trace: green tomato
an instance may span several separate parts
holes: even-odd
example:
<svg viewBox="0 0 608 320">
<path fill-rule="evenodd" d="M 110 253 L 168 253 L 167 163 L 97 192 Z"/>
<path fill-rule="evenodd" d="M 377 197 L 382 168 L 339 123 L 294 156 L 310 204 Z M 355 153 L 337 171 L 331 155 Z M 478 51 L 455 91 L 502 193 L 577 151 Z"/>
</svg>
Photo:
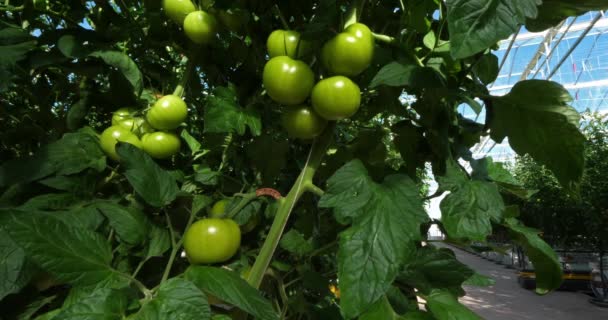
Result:
<svg viewBox="0 0 608 320">
<path fill-rule="evenodd" d="M 241 232 L 238 225 L 232 219 L 224 219 L 211 218 L 200 220 L 191 225 L 185 233 L 184 238 L 184 249 L 191 264 L 210 264 L 223 262 L 228 260 L 235 255 L 240 246 L 241 236 Z"/>
<path fill-rule="evenodd" d="M 229 202 L 227 199 L 223 199 L 218 201 L 209 209 L 208 216 L 211 218 L 221 218 L 225 215 L 226 211 L 226 207 Z"/>
<path fill-rule="evenodd" d="M 146 118 L 149 124 L 154 128 L 160 130 L 173 130 L 186 120 L 188 112 L 186 104 L 180 97 L 173 95 L 166 95 L 159 99 L 148 111 L 146 115 Z"/>
<path fill-rule="evenodd" d="M 133 113 L 135 112 L 135 109 L 129 108 L 121 108 L 117 110 L 112 114 L 112 126 L 117 125 L 122 121 L 126 119 L 131 118 Z"/>
<path fill-rule="evenodd" d="M 310 49 L 310 44 L 306 41 L 300 39 L 300 33 L 289 30 L 274 30 L 269 36 L 267 40 L 267 48 L 270 59 L 279 56 L 288 56 L 295 59 L 303 57 Z"/>
<path fill-rule="evenodd" d="M 112 126 L 103 131 L 100 137 L 100 144 L 102 149 L 106 154 L 109 157 L 114 160 L 119 161 L 119 157 L 115 149 L 117 142 L 119 141 L 128 143 L 140 149 L 142 148 L 142 143 L 138 137 L 131 131 L 120 126 Z"/>
<path fill-rule="evenodd" d="M 218 24 L 216 18 L 204 11 L 194 11 L 187 15 L 184 21 L 184 29 L 185 33 L 192 42 L 199 44 L 207 44 L 211 42 L 214 38 L 217 31 Z"/>
<path fill-rule="evenodd" d="M 296 105 L 305 101 L 310 94 L 314 83 L 314 73 L 307 64 L 301 61 L 293 59 L 287 56 L 280 56 L 270 59 L 266 64 L 263 71 L 263 82 L 269 96 L 274 100 L 279 103 L 287 105 Z"/>
<path fill-rule="evenodd" d="M 155 132 L 153 133 L 145 134 L 142 139 L 143 150 L 147 153 L 152 157 L 158 159 L 165 159 L 170 157 L 178 153 L 181 147 L 181 140 L 176 134 L 168 132 Z"/>
<path fill-rule="evenodd" d="M 134 133 L 139 137 L 146 134 L 154 132 L 154 130 L 143 118 L 139 117 L 134 117 L 132 118 L 127 118 L 123 120 L 118 122 L 117 125 L 129 130 Z"/>
<path fill-rule="evenodd" d="M 167 16 L 172 20 L 177 23 L 181 25 L 184 23 L 184 20 L 188 14 L 196 10 L 195 5 L 189 0 L 163 0 L 163 8 Z"/>
<path fill-rule="evenodd" d="M 327 121 L 321 117 L 308 106 L 300 105 L 302 106 L 290 107 L 282 116 L 282 124 L 283 126 L 291 137 L 302 139 L 313 139 L 322 133 L 327 124 Z"/>
<path fill-rule="evenodd" d="M 324 45 L 322 51 L 322 61 L 324 65 L 331 74 L 349 76 L 356 76 L 365 70 L 370 64 L 372 60 L 374 51 L 374 39 L 370 29 L 365 25 L 358 22 L 347 27 L 344 31 L 333 38 Z"/>
<path fill-rule="evenodd" d="M 322 80 L 313 88 L 312 95 L 312 104 L 315 111 L 322 117 L 327 120 L 339 120 L 350 117 L 356 113 L 360 105 L 361 96 L 359 86 L 348 78 L 341 76 L 336 76 Z"/>
</svg>

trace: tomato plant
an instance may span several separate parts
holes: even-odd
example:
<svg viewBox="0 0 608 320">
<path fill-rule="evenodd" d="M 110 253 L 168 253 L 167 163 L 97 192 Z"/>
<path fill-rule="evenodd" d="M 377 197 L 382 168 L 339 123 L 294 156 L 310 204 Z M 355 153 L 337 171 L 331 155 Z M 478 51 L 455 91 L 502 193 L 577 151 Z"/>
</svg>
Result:
<svg viewBox="0 0 608 320">
<path fill-rule="evenodd" d="M 474 157 L 471 148 L 485 139 L 509 143 L 517 154 L 526 155 L 551 171 L 568 196 L 577 197 L 582 179 L 585 140 L 566 88 L 548 80 L 522 80 L 502 96 L 493 95 L 486 86 L 497 78 L 500 61 L 492 52 L 499 41 L 509 38 L 520 25 L 539 31 L 552 27 L 570 15 L 608 8 L 599 1 L 497 1 L 494 7 L 483 1 L 332 1 L 55 1 L 39 2 L 11 0 L 0 3 L 0 120 L 0 252 L 11 268 L 0 268 L 0 309 L 6 319 L 73 319 L 87 317 L 115 319 L 383 319 L 412 318 L 437 319 L 477 319 L 476 315 L 459 302 L 463 283 L 491 283 L 455 258 L 452 251 L 427 240 L 427 229 L 434 224 L 446 233 L 446 243 L 463 246 L 486 242 L 498 229 L 513 236 L 513 241 L 525 248 L 536 269 L 537 292 L 542 295 L 560 287 L 561 269 L 553 250 L 535 231 L 524 226 L 511 199 L 529 194 L 489 159 Z M 424 203 L 440 197 L 441 219 L 430 219 Z M 437 185 L 439 191 L 429 194 L 429 184 Z"/>
</svg>

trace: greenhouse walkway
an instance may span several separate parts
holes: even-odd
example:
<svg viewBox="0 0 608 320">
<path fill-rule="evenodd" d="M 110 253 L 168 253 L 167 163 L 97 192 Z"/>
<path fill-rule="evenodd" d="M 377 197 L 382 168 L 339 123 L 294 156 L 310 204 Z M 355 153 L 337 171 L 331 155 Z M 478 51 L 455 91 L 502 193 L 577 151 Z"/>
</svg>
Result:
<svg viewBox="0 0 608 320">
<path fill-rule="evenodd" d="M 480 258 L 457 248 L 450 248 L 455 252 L 458 259 L 480 273 L 494 278 L 496 282 L 494 286 L 488 287 L 465 287 L 467 294 L 459 300 L 485 319 L 490 320 L 516 319 L 527 320 L 539 320 L 543 319 L 558 320 L 583 320 L 608 319 L 608 309 L 599 308 L 588 302 L 589 296 L 585 294 L 576 292 L 557 291 L 545 296 L 538 296 L 532 291 L 523 289 L 518 285 L 516 271 Z"/>
</svg>

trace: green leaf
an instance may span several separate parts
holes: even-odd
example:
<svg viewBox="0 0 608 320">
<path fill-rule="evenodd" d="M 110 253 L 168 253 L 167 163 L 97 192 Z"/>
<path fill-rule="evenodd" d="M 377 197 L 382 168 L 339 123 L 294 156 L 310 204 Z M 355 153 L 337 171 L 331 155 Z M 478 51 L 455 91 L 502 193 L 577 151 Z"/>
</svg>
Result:
<svg viewBox="0 0 608 320">
<path fill-rule="evenodd" d="M 18 292 L 20 290 L 28 284 L 32 276 L 33 267 L 27 262 L 25 253 L 9 236 L 1 227 L 0 229 L 0 301 L 7 295 Z"/>
<path fill-rule="evenodd" d="M 445 86 L 445 81 L 441 75 L 434 69 L 429 67 L 423 67 L 413 64 L 406 64 L 395 61 L 384 66 L 376 75 L 372 80 L 369 86 L 371 89 L 383 85 L 397 87 L 407 86 L 420 89 L 423 88 L 435 88 Z"/>
<path fill-rule="evenodd" d="M 496 162 L 491 158 L 487 157 L 489 158 L 485 158 L 486 163 L 487 167 L 487 171 L 489 178 L 493 181 L 506 183 L 514 185 L 522 185 L 505 166 L 508 164 L 501 162 Z"/>
<path fill-rule="evenodd" d="M 200 150 L 202 145 L 192 136 L 191 137 L 190 133 L 185 129 L 181 131 L 181 136 L 187 144 L 192 154 L 196 153 Z"/>
<path fill-rule="evenodd" d="M 21 313 L 17 319 L 18 320 L 28 320 L 32 319 L 33 315 L 38 313 L 40 309 L 41 309 L 55 300 L 58 297 L 55 295 L 51 296 L 47 296 L 49 297 L 42 296 L 40 297 L 28 304 L 24 312 Z"/>
<path fill-rule="evenodd" d="M 211 133 L 231 133 L 235 132 L 240 135 L 244 135 L 248 126 L 253 136 L 260 136 L 262 125 L 260 116 L 255 110 L 242 108 L 238 103 L 235 88 L 231 86 L 229 87 L 218 87 L 214 89 L 213 94 L 208 97 L 204 115 L 205 123 L 204 132 Z"/>
<path fill-rule="evenodd" d="M 209 205 L 213 203 L 213 199 L 211 197 L 204 195 L 194 195 L 192 201 L 192 206 L 191 210 L 192 214 L 197 214 L 205 208 L 209 206 Z"/>
<path fill-rule="evenodd" d="M 88 293 L 72 304 L 63 308 L 56 316 L 51 319 L 56 320 L 119 320 L 123 319 L 125 310 L 127 309 L 128 301 L 127 296 L 124 291 L 105 288 L 100 288 Z"/>
<path fill-rule="evenodd" d="M 174 177 L 169 173 L 161 168 L 151 157 L 141 150 L 127 143 L 119 143 L 115 149 L 121 158 L 121 162 L 127 168 L 125 175 L 128 180 L 138 194 L 150 205 L 156 207 L 162 207 L 171 203 L 177 197 L 179 190 Z"/>
<path fill-rule="evenodd" d="M 147 217 L 142 212 L 135 208 L 122 206 L 111 202 L 101 202 L 95 205 L 107 218 L 111 227 L 113 228 L 121 241 L 129 245 L 134 246 L 141 244 L 146 240 L 150 225 Z"/>
<path fill-rule="evenodd" d="M 70 108 L 67 114 L 66 121 L 68 129 L 74 131 L 81 127 L 86 116 L 88 112 L 89 102 L 89 94 L 82 94 L 81 98 L 74 104 Z"/>
<path fill-rule="evenodd" d="M 13 240 L 22 248 L 33 261 L 43 269 L 53 274 L 59 281 L 71 283 L 75 285 L 110 285 L 118 280 L 118 274 L 111 268 L 112 254 L 110 244 L 101 235 L 85 229 L 79 229 L 64 223 L 48 214 L 32 212 L 15 212 L 7 216 L 7 225 L 5 229 Z"/>
<path fill-rule="evenodd" d="M 12 27 L 8 27 L 0 30 L 0 58 L 0 68 L 7 66 L 13 66 L 18 62 L 26 58 L 27 53 L 31 51 L 37 47 L 37 43 L 28 33 L 28 32 L 22 29 Z"/>
<path fill-rule="evenodd" d="M 447 0 L 448 16 L 448 25 L 450 36 L 452 56 L 457 59 L 465 58 L 482 51 L 513 34 L 519 25 L 524 23 L 527 17 L 534 17 L 538 14 L 537 7 L 541 2 L 540 0 Z"/>
<path fill-rule="evenodd" d="M 505 226 L 510 229 L 514 237 L 515 242 L 522 246 L 526 255 L 533 264 L 536 275 L 536 293 L 543 295 L 560 287 L 562 280 L 562 268 L 557 256 L 551 247 L 538 236 L 539 231 L 531 228 L 526 227 L 517 220 L 513 218 L 505 219 Z"/>
<path fill-rule="evenodd" d="M 198 319 L 203 320 L 210 319 L 211 313 L 207 298 L 193 283 L 187 280 L 179 278 L 173 278 L 161 284 L 156 295 L 152 300 L 145 304 L 137 314 L 129 317 L 129 319 L 154 320 L 177 319 Z"/>
<path fill-rule="evenodd" d="M 426 295 L 427 308 L 437 320 L 480 320 L 483 319 L 458 302 L 457 298 L 447 291 L 445 290 L 434 290 L 427 297 Z"/>
<path fill-rule="evenodd" d="M 89 56 L 102 59 L 106 64 L 118 70 L 130 84 L 136 96 L 140 96 L 143 89 L 143 80 L 141 72 L 135 63 L 127 54 L 117 51 L 103 50 L 105 51 L 98 51 L 92 52 Z"/>
<path fill-rule="evenodd" d="M 327 191 L 320 201 L 318 206 L 334 208 L 335 215 L 352 219 L 352 226 L 340 234 L 340 246 L 338 254 L 338 275 L 340 280 L 341 298 L 341 312 L 347 318 L 353 318 L 362 313 L 387 292 L 396 276 L 402 264 L 406 262 L 415 249 L 415 241 L 420 239 L 420 224 L 428 220 L 428 216 L 423 209 L 417 186 L 409 177 L 402 175 L 387 176 L 381 184 L 374 182 L 363 165 L 358 159 L 346 164 L 329 179 Z"/>
<path fill-rule="evenodd" d="M 194 176 L 194 180 L 204 185 L 208 185 L 213 186 L 218 184 L 218 180 L 221 176 L 221 173 L 212 170 L 211 168 L 207 167 L 196 168 L 196 172 Z"/>
<path fill-rule="evenodd" d="M 65 56 L 69 58 L 79 58 L 83 57 L 87 55 L 89 51 L 83 44 L 83 39 L 77 39 L 76 35 L 71 35 L 67 34 L 69 35 L 64 35 L 58 39 L 57 43 L 57 47 L 61 53 Z"/>
<path fill-rule="evenodd" d="M 256 289 L 252 287 L 236 273 L 224 269 L 199 266 L 190 266 L 185 273 L 185 278 L 193 282 L 201 290 L 237 307 L 242 310 L 261 320 L 267 319 L 272 320 L 279 319 L 270 302 L 261 296 L 261 295 Z"/>
<path fill-rule="evenodd" d="M 400 274 L 398 278 L 416 288 L 421 292 L 426 294 L 430 293 L 432 289 L 460 287 L 464 281 L 474 275 L 474 271 L 457 260 L 453 252 L 449 249 L 445 248 L 437 249 L 431 246 L 418 248 L 415 255 Z"/>
<path fill-rule="evenodd" d="M 271 135 L 263 135 L 254 139 L 253 142 L 246 147 L 247 154 L 253 164 L 260 172 L 262 176 L 263 183 L 267 185 L 272 185 L 279 174 L 286 164 L 286 156 L 289 149 L 289 141 L 285 139 L 276 139 Z M 272 154 L 272 157 L 268 157 L 268 154 Z"/>
<path fill-rule="evenodd" d="M 493 54 L 489 53 L 481 57 L 477 63 L 473 66 L 473 71 L 477 77 L 481 80 L 483 84 L 487 85 L 495 81 L 498 76 L 499 70 L 499 60 L 497 56 Z"/>
<path fill-rule="evenodd" d="M 544 165 L 552 171 L 564 187 L 572 191 L 577 191 L 582 178 L 584 163 L 584 148 L 585 136 L 578 130 L 580 116 L 578 112 L 567 104 L 573 100 L 567 90 L 557 83 L 543 80 L 528 80 L 517 83 L 507 95 L 500 97 L 493 97 L 494 107 L 494 117 L 491 123 L 491 138 L 500 143 L 508 136 L 510 146 L 520 155 L 528 154 L 538 162 Z"/>
<path fill-rule="evenodd" d="M 86 174 L 78 174 L 80 175 L 62 176 L 52 176 L 43 180 L 39 181 L 39 183 L 52 188 L 63 191 L 72 193 L 78 195 L 90 195 L 94 193 L 94 189 L 99 179 L 97 176 Z"/>
<path fill-rule="evenodd" d="M 382 297 L 382 298 L 372 305 L 370 309 L 361 315 L 358 319 L 361 320 L 374 320 L 378 319 L 389 320 L 394 320 L 398 318 L 388 300 L 386 297 Z"/>
<path fill-rule="evenodd" d="M 65 134 L 61 139 L 50 144 L 35 152 L 34 156 L 21 158 L 6 162 L 0 167 L 0 187 L 11 185 L 17 183 L 25 183 L 40 179 L 50 175 L 54 173 L 58 175 L 69 175 L 82 172 L 84 170 L 89 168 L 99 171 L 104 170 L 106 165 L 105 156 L 99 145 L 98 138 L 92 133 L 86 129 L 82 129 L 77 132 Z"/>
<path fill-rule="evenodd" d="M 44 194 L 31 198 L 25 203 L 17 208 L 23 211 L 48 210 L 58 210 L 65 209 L 72 205 L 80 199 L 74 195 L 70 193 L 50 193 L 48 194 Z"/>
<path fill-rule="evenodd" d="M 491 222 L 499 223 L 502 218 L 502 214 L 504 210 L 504 203 L 496 185 L 490 182 L 469 180 L 456 165 L 448 162 L 446 176 L 438 179 L 441 187 L 451 191 L 441 202 L 440 205 L 442 216 L 441 220 L 449 236 L 458 239 L 466 239 L 484 241 L 486 237 L 492 232 Z"/>
<path fill-rule="evenodd" d="M 543 0 L 543 4 L 539 6 L 539 15 L 535 18 L 528 18 L 526 21 L 526 27 L 529 31 L 536 32 L 542 31 L 559 24 L 560 22 L 568 17 L 581 15 L 588 11 L 598 11 L 608 9 L 608 3 L 603 0 Z"/>
<path fill-rule="evenodd" d="M 169 231 L 167 229 L 152 225 L 148 234 L 148 241 L 146 247 L 144 251 L 144 259 L 148 259 L 152 257 L 160 257 L 170 248 L 171 244 Z"/>
<path fill-rule="evenodd" d="M 463 285 L 472 286 L 485 287 L 492 286 L 495 284 L 495 280 L 493 278 L 480 274 L 476 273 L 471 276 L 465 281 L 464 280 Z"/>
<path fill-rule="evenodd" d="M 313 250 L 312 244 L 310 239 L 306 240 L 302 234 L 296 230 L 292 229 L 283 235 L 279 243 L 280 247 L 285 250 L 291 253 L 299 256 L 303 256 L 309 253 Z"/>
<path fill-rule="evenodd" d="M 421 311 L 409 311 L 404 315 L 398 318 L 400 320 L 437 320 L 430 313 Z"/>
</svg>

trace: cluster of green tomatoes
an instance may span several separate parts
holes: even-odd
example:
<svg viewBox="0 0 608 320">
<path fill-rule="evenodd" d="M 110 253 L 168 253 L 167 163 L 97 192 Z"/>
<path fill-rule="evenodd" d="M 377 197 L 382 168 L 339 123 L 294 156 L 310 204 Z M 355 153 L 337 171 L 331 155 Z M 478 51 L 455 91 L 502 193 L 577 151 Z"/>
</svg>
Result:
<svg viewBox="0 0 608 320">
<path fill-rule="evenodd" d="M 374 39 L 371 31 L 366 25 L 359 23 L 354 23 L 324 44 L 321 54 L 321 61 L 330 77 L 324 78 L 315 84 L 315 76 L 310 66 L 301 60 L 310 50 L 310 45 L 304 40 L 300 39 L 300 34 L 294 31 L 276 30 L 271 33 L 267 41 L 267 48 L 270 59 L 265 65 L 263 73 L 263 81 L 267 94 L 275 101 L 288 107 L 282 116 L 282 123 L 289 135 L 295 138 L 304 139 L 311 139 L 321 134 L 328 121 L 336 121 L 351 117 L 360 108 L 361 94 L 359 86 L 349 78 L 359 75 L 371 64 L 374 50 Z M 306 103 L 309 97 L 311 106 Z"/>
<path fill-rule="evenodd" d="M 112 125 L 103 131 L 100 137 L 100 145 L 108 157 L 118 161 L 119 157 L 115 149 L 117 142 L 125 142 L 143 150 L 152 157 L 158 159 L 166 159 L 178 153 L 181 147 L 181 142 L 179 136 L 170 130 L 175 129 L 186 120 L 188 112 L 186 104 L 180 97 L 173 95 L 166 95 L 159 99 L 155 103 L 145 114 L 145 118 L 138 116 L 139 112 L 133 109 L 127 108 L 122 108 L 114 112 L 112 118 Z"/>
</svg>

